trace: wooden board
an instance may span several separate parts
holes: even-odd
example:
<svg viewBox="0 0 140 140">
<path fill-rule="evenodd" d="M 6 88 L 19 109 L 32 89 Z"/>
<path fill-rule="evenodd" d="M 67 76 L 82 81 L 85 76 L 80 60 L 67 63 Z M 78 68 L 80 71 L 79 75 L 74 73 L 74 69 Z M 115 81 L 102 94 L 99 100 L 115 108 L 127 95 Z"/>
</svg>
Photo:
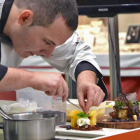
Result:
<svg viewBox="0 0 140 140">
<path fill-rule="evenodd" d="M 140 121 L 136 121 L 124 122 L 109 122 L 104 120 L 106 120 L 112 117 L 108 116 L 104 116 L 99 118 L 98 117 L 97 124 L 99 127 L 109 128 L 124 129 L 130 129 L 139 128 L 140 126 Z"/>
</svg>

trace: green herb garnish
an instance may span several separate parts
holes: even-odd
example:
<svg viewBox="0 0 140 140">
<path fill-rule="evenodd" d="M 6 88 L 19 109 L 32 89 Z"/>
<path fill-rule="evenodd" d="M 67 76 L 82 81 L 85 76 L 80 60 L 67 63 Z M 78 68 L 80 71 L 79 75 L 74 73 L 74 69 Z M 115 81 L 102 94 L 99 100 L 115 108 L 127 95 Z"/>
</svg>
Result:
<svg viewBox="0 0 140 140">
<path fill-rule="evenodd" d="M 139 105 L 139 103 L 136 99 L 136 104 Z"/>
<path fill-rule="evenodd" d="M 81 112 L 75 116 L 78 116 L 78 118 L 83 118 L 90 117 L 89 114 L 85 114 L 84 112 Z"/>
<path fill-rule="evenodd" d="M 129 105 L 132 106 L 133 102 L 132 104 L 132 101 L 129 101 Z"/>
<path fill-rule="evenodd" d="M 131 106 L 135 105 L 139 105 L 139 102 L 136 100 L 135 102 L 129 101 L 129 105 Z"/>
<path fill-rule="evenodd" d="M 125 103 L 121 102 L 115 102 L 115 106 L 118 107 L 125 107 L 126 106 Z"/>
</svg>

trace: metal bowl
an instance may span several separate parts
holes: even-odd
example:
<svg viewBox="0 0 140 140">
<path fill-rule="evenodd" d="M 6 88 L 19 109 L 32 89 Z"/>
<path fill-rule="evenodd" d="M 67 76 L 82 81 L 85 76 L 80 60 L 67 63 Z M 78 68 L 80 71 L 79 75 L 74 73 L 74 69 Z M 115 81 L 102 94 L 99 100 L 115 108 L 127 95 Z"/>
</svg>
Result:
<svg viewBox="0 0 140 140">
<path fill-rule="evenodd" d="M 48 113 L 43 113 L 44 112 L 40 113 L 30 113 L 16 114 L 10 115 L 13 119 L 14 120 L 9 120 L 5 119 L 4 118 L 3 123 L 4 139 L 7 140 L 50 140 L 55 138 L 55 129 L 56 119 L 56 115 Z"/>
</svg>

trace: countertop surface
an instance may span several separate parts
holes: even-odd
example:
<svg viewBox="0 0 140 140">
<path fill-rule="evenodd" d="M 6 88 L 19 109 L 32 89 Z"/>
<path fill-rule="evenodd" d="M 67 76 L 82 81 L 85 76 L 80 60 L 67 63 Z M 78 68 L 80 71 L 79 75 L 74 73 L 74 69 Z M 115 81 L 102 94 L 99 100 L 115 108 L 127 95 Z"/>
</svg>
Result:
<svg viewBox="0 0 140 140">
<path fill-rule="evenodd" d="M 70 130 L 66 130 L 66 128 L 61 128 L 58 126 L 56 126 L 56 138 L 59 140 L 75 140 L 73 139 L 78 140 L 80 140 L 85 139 L 83 140 L 88 140 L 95 139 L 93 140 L 103 139 L 107 137 L 116 136 L 122 134 L 125 136 L 125 134 L 130 132 L 130 133 L 132 132 L 139 131 L 138 133 L 140 133 L 140 129 L 140 128 L 134 129 L 133 130 L 119 129 L 103 128 L 102 131 L 82 131 Z M 0 140 L 4 140 L 3 135 L 3 131 L 4 130 L 0 129 Z M 0 99 L 0 106 L 3 105 L 8 102 L 9 103 L 9 101 L 1 101 Z M 0 116 L 0 122 L 2 122 L 2 118 Z M 71 124 L 67 122 L 66 125 L 67 125 Z M 10 102 L 13 103 L 11 100 Z"/>
</svg>

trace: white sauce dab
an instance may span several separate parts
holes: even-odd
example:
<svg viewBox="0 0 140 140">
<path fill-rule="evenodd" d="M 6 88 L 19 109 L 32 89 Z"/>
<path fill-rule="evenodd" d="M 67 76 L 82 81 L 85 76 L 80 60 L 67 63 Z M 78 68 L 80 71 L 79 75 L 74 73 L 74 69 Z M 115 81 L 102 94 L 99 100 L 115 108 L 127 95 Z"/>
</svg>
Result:
<svg viewBox="0 0 140 140">
<path fill-rule="evenodd" d="M 86 118 L 81 118 L 77 119 L 77 125 L 80 126 L 86 125 L 90 125 L 90 120 L 87 116 Z"/>
</svg>

